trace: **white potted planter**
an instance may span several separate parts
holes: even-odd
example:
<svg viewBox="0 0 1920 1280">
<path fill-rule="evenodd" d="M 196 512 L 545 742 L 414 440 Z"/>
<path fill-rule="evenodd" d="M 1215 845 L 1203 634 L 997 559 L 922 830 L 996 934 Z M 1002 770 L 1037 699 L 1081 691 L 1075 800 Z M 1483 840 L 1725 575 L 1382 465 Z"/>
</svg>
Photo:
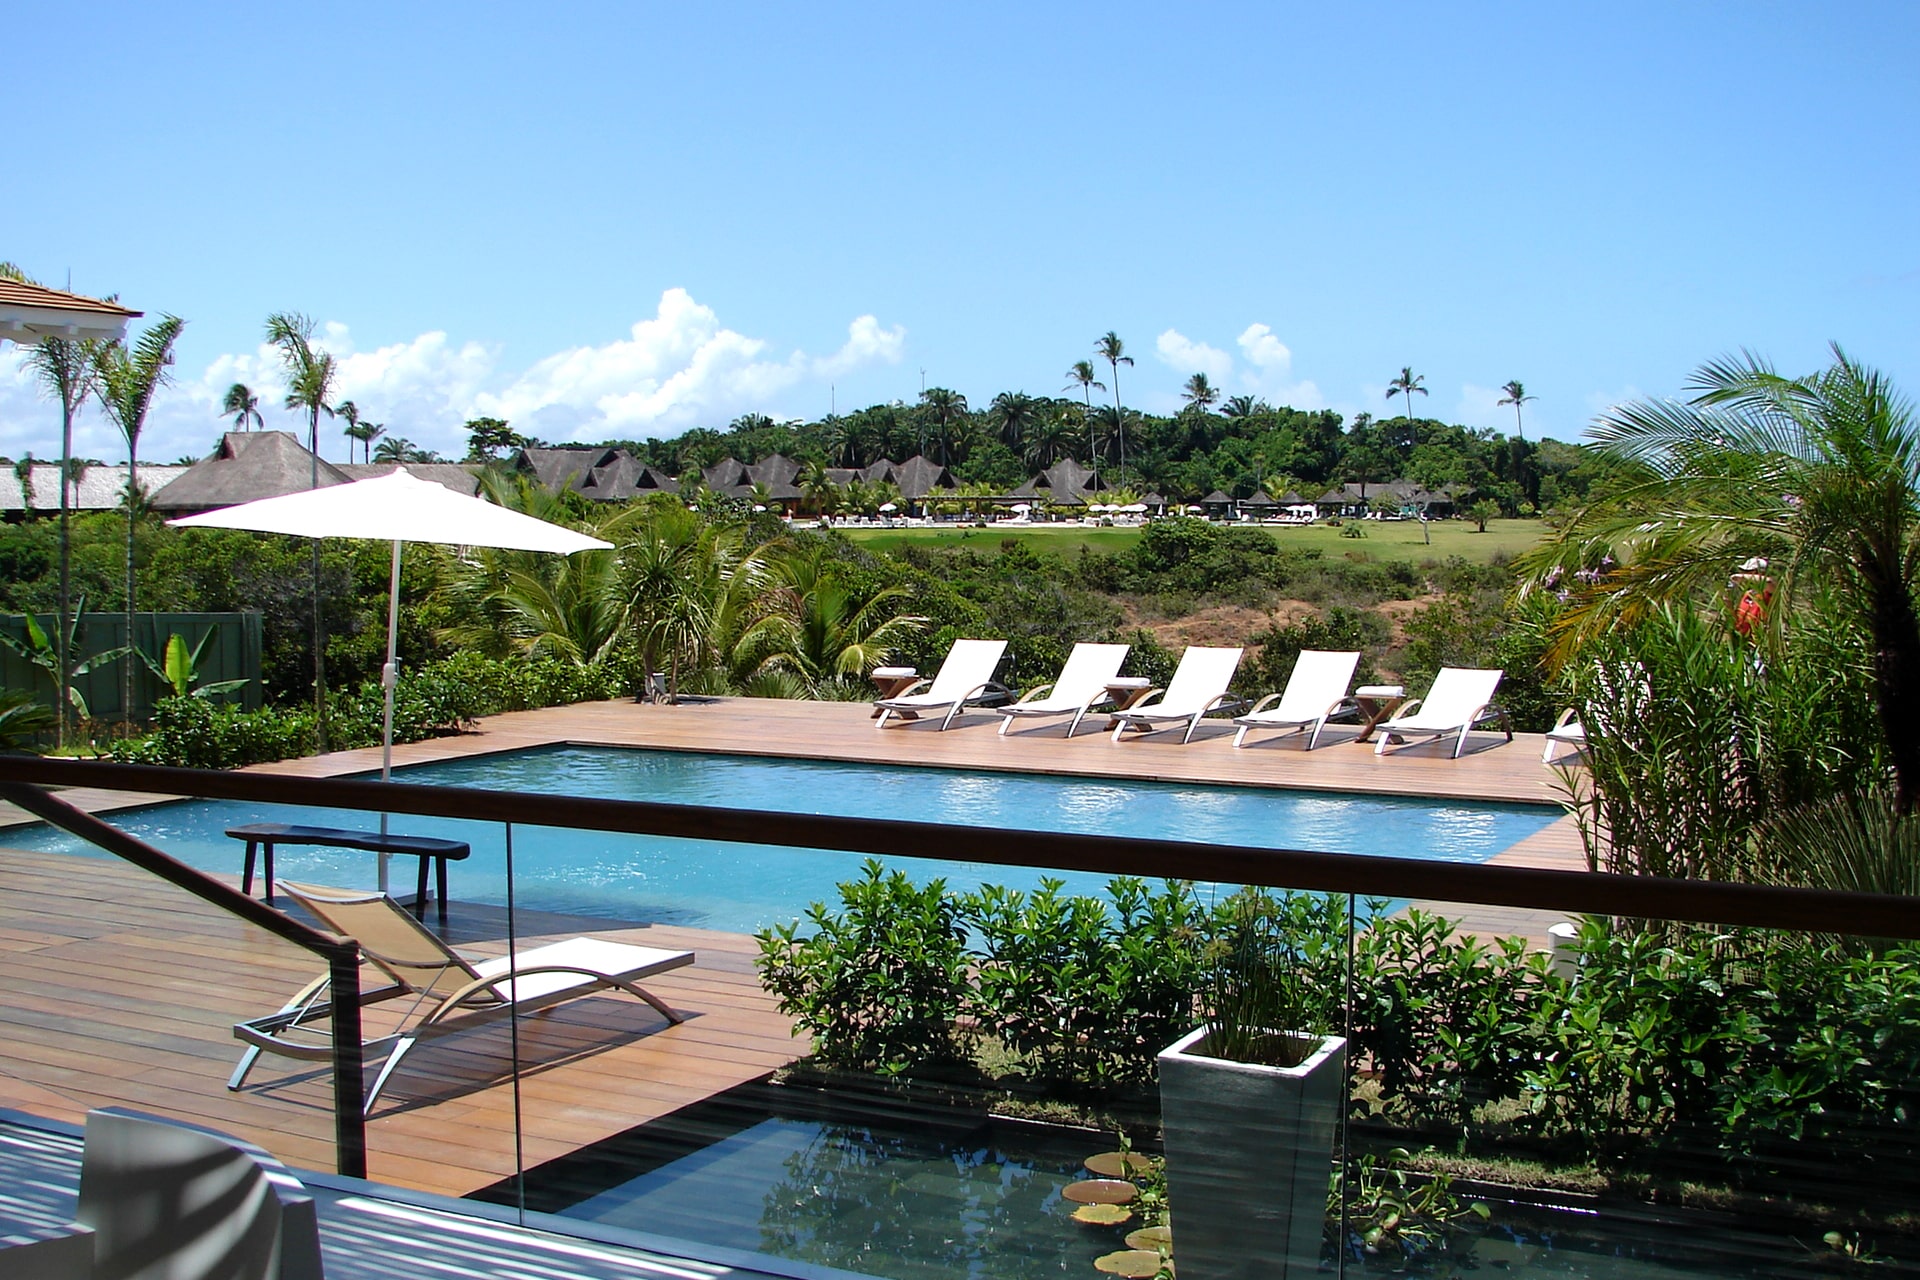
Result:
<svg viewBox="0 0 1920 1280">
<path fill-rule="evenodd" d="M 1157 1056 L 1173 1253 L 1181 1280 L 1300 1280 L 1318 1273 L 1336 1135 L 1346 1095 L 1346 1040 L 1326 1033 L 1332 1012 L 1297 937 L 1288 936 L 1285 905 L 1263 889 L 1240 889 L 1214 912 L 1208 928 L 1199 1003 L 1205 1023 Z"/>
</svg>

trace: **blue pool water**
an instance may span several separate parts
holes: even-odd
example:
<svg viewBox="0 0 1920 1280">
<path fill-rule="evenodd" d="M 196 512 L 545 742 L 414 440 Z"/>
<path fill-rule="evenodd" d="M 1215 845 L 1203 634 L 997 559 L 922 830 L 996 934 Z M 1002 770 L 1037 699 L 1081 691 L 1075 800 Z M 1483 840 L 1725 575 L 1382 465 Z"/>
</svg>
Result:
<svg viewBox="0 0 1920 1280">
<path fill-rule="evenodd" d="M 521 792 L 645 800 L 798 813 L 912 819 L 1003 829 L 1059 831 L 1481 862 L 1549 824 L 1559 813 L 1548 807 L 1447 802 L 1394 798 L 594 747 L 562 747 L 484 756 L 395 770 L 398 781 Z M 814 901 L 834 901 L 836 884 L 859 874 L 861 855 L 695 840 L 517 826 L 513 829 L 516 904 L 525 908 L 746 932 L 800 916 Z M 113 823 L 198 868 L 232 874 L 240 869 L 241 845 L 223 834 L 227 826 L 264 820 L 369 829 L 377 816 L 344 810 L 194 800 L 115 815 Z M 503 830 L 498 823 L 396 816 L 392 831 L 469 840 L 473 857 L 450 867 L 450 896 L 462 900 L 503 905 L 507 894 Z M 372 885 L 373 854 L 291 847 L 276 851 L 281 878 L 356 887 Z M 899 865 L 918 881 L 943 875 L 955 889 L 990 883 L 1032 888 L 1046 871 L 902 858 Z M 16 848 L 91 853 L 93 848 L 62 832 L 36 827 L 0 834 L 0 842 Z M 1098 893 L 1107 877 L 1059 872 L 1074 892 Z M 394 863 L 395 888 L 410 888 L 416 863 L 406 857 Z"/>
</svg>

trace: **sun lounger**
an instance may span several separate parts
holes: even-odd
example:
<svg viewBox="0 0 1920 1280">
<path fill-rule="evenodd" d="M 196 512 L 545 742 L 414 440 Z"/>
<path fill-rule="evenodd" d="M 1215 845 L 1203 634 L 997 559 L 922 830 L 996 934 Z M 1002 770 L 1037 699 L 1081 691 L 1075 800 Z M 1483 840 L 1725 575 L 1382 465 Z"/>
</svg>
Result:
<svg viewBox="0 0 1920 1280">
<path fill-rule="evenodd" d="M 648 977 L 694 963 L 693 952 L 662 950 L 581 937 L 541 946 L 514 956 L 471 961 L 458 954 L 388 896 L 283 883 L 282 888 L 330 929 L 359 943 L 366 960 L 390 980 L 390 986 L 362 992 L 363 1005 L 403 997 L 413 1001 L 401 1028 L 366 1045 L 371 1057 L 386 1049 L 387 1055 L 365 1104 L 368 1111 L 403 1058 L 420 1041 L 450 1034 L 511 1014 L 526 1015 L 602 990 L 621 990 L 649 1004 L 674 1024 L 684 1018 L 637 983 Z M 274 1014 L 234 1025 L 235 1037 L 250 1044 L 227 1085 L 238 1090 L 262 1051 L 309 1060 L 330 1061 L 328 979 L 323 976 L 304 988 Z M 299 1036 L 310 1023 L 320 1027 L 320 1043 Z"/>
<path fill-rule="evenodd" d="M 1375 755 L 1381 754 L 1410 735 L 1420 735 L 1429 740 L 1458 735 L 1452 758 L 1459 758 L 1468 732 L 1477 725 L 1497 720 L 1503 724 L 1508 742 L 1514 736 L 1506 713 L 1490 702 L 1504 672 L 1496 669 L 1442 668 L 1425 699 L 1417 699 L 1400 708 L 1393 717 L 1379 724 Z"/>
<path fill-rule="evenodd" d="M 1234 703 L 1227 691 L 1243 652 L 1241 648 L 1188 646 L 1166 691 L 1152 691 L 1136 706 L 1114 714 L 1112 741 L 1118 743 L 1124 730 L 1132 726 L 1150 733 L 1185 725 L 1183 743 L 1190 740 L 1202 716 Z"/>
<path fill-rule="evenodd" d="M 920 712 L 945 712 L 941 727 L 943 731 L 965 706 L 979 701 L 991 693 L 1006 694 L 1007 690 L 992 679 L 1006 648 L 1006 640 L 955 640 L 938 673 L 931 682 L 920 681 L 900 695 L 876 700 L 875 705 L 882 710 L 876 728 L 884 728 L 889 716 L 898 715 L 905 719 L 915 719 Z"/>
<path fill-rule="evenodd" d="M 997 708 L 1003 719 L 999 732 L 1006 735 L 1017 718 L 1047 718 L 1072 715 L 1066 737 L 1071 738 L 1087 712 L 1092 706 L 1110 697 L 1109 682 L 1116 678 L 1131 646 L 1124 644 L 1076 643 L 1056 682 L 1031 689 L 1016 703 Z"/>
<path fill-rule="evenodd" d="M 1234 719 L 1239 728 L 1233 746 L 1242 747 L 1249 732 L 1255 729 L 1311 730 L 1305 749 L 1312 750 L 1328 718 L 1339 710 L 1357 706 L 1346 692 L 1359 659 L 1359 652 L 1301 651 L 1283 693 L 1266 695 L 1249 713 Z"/>
<path fill-rule="evenodd" d="M 1576 753 L 1584 749 L 1586 742 L 1583 724 L 1574 708 L 1566 708 L 1561 714 L 1554 726 L 1547 732 L 1543 755 L 1543 763 L 1552 765 L 1556 746 L 1563 744 L 1573 747 Z"/>
</svg>

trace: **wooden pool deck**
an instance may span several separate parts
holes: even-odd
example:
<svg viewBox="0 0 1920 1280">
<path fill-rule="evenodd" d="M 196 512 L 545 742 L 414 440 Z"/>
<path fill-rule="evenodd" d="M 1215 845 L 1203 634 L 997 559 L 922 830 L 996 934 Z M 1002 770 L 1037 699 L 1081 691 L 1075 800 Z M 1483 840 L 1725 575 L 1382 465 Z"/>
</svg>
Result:
<svg viewBox="0 0 1920 1280">
<path fill-rule="evenodd" d="M 293 1165 L 333 1168 L 329 1080 L 286 1059 L 265 1059 L 243 1093 L 224 1088 L 238 1051 L 231 1024 L 271 1010 L 315 973 L 313 958 L 117 861 L 9 851 L 0 834 L 0 1106 L 73 1121 L 91 1105 L 124 1105 L 204 1123 L 259 1143 Z M 753 940 L 739 935 L 520 912 L 520 944 L 583 933 L 698 952 L 698 962 L 648 984 L 689 1020 L 676 1027 L 630 998 L 593 996 L 518 1026 L 523 1153 L 516 1158 L 510 1028 L 502 1023 L 420 1049 L 382 1096 L 369 1126 L 370 1175 L 380 1182 L 460 1196 L 510 1175 L 520 1157 L 529 1168 L 775 1070 L 805 1049 L 753 975 Z M 1559 776 L 1541 764 L 1538 735 L 1475 734 L 1460 761 L 1436 744 L 1377 757 L 1345 728 L 1311 754 L 1294 737 L 1232 750 L 1230 725 L 1209 723 L 1190 745 L 1169 734 L 1115 744 L 1093 731 L 1064 742 L 1062 724 L 997 735 L 998 716 L 971 714 L 944 733 L 927 720 L 876 729 L 866 706 L 737 699 L 666 706 L 603 702 L 491 717 L 470 734 L 394 748 L 396 766 L 557 744 L 611 745 L 918 765 L 1547 804 L 1558 799 Z M 1504 863 L 1575 869 L 1585 866 L 1571 821 L 1562 819 L 1498 857 Z M 1551 916 L 1493 908 L 1429 903 L 1476 933 L 1521 933 L 1542 944 Z M 481 954 L 506 950 L 503 912 L 456 901 L 449 935 Z M 379 768 L 378 750 L 360 750 L 260 767 L 260 772 L 319 778 Z M 157 797 L 69 790 L 64 797 L 98 813 L 154 801 Z M 899 815 L 965 822 L 964 812 Z M 0 825 L 25 817 L 0 805 Z"/>
</svg>

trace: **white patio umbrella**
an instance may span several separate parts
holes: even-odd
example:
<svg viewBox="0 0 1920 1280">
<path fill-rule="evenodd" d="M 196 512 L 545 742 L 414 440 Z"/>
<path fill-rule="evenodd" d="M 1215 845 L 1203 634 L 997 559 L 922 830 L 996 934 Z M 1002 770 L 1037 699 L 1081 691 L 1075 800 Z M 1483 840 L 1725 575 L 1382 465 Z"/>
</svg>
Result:
<svg viewBox="0 0 1920 1280">
<path fill-rule="evenodd" d="M 898 510 L 897 504 L 890 502 L 886 502 L 879 505 L 878 510 L 883 513 L 891 513 Z"/>
<path fill-rule="evenodd" d="M 1116 509 L 1125 513 L 1136 514 L 1144 513 L 1149 509 L 1145 503 L 1130 503 Z"/>
<path fill-rule="evenodd" d="M 259 500 L 169 521 L 173 526 L 238 529 L 316 538 L 343 537 L 392 541 L 392 560 L 386 661 L 381 674 L 385 697 L 383 732 L 382 781 L 390 780 L 394 693 L 397 676 L 397 615 L 402 545 L 408 541 L 569 554 L 589 549 L 609 549 L 612 544 L 415 477 L 401 467 L 385 476 Z M 387 855 L 380 858 L 380 890 L 387 889 Z"/>
</svg>

